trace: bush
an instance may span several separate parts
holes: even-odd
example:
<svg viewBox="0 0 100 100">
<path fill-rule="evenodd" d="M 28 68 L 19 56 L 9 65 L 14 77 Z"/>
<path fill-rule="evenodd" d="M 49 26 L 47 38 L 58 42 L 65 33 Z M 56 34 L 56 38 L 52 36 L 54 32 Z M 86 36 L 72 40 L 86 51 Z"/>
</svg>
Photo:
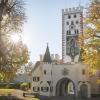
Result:
<svg viewBox="0 0 100 100">
<path fill-rule="evenodd" d="M 21 89 L 25 91 L 29 89 L 29 83 L 25 82 L 21 84 L 20 87 Z"/>
<path fill-rule="evenodd" d="M 5 89 L 3 88 L 7 89 L 9 88 L 12 89 L 20 89 L 20 83 L 0 83 L 0 88 L 3 89 L 1 88 Z"/>
</svg>

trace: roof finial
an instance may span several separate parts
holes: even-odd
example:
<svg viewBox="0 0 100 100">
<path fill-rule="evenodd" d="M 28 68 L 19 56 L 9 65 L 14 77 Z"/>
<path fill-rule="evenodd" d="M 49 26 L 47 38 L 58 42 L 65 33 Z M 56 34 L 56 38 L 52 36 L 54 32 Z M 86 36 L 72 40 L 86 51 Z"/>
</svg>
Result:
<svg viewBox="0 0 100 100">
<path fill-rule="evenodd" d="M 79 0 L 79 7 L 81 7 L 81 0 Z"/>
<path fill-rule="evenodd" d="M 49 45 L 47 41 L 47 47 Z"/>
</svg>

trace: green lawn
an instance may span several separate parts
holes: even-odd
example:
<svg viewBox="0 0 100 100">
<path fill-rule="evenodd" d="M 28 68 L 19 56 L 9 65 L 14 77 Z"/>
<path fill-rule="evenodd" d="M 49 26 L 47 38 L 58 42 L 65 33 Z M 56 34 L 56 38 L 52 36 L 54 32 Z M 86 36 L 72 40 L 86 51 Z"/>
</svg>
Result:
<svg viewBox="0 0 100 100">
<path fill-rule="evenodd" d="M 0 95 L 5 95 L 6 96 L 10 94 L 10 95 L 20 97 L 18 98 L 23 98 L 25 100 L 38 100 L 40 99 L 29 97 L 23 97 L 23 91 L 15 89 L 0 89 Z"/>
</svg>

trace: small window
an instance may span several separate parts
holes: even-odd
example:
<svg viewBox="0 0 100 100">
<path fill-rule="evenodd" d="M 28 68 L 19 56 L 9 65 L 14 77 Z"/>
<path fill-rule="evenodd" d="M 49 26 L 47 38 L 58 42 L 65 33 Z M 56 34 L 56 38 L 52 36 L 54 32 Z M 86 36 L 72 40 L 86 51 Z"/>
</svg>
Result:
<svg viewBox="0 0 100 100">
<path fill-rule="evenodd" d="M 53 87 L 50 87 L 50 92 L 52 92 L 53 91 Z"/>
<path fill-rule="evenodd" d="M 77 34 L 76 31 L 75 29 L 75 34 Z"/>
<path fill-rule="evenodd" d="M 44 70 L 44 74 L 46 75 L 46 70 Z"/>
<path fill-rule="evenodd" d="M 75 19 L 77 17 L 75 13 L 74 16 Z"/>
<path fill-rule="evenodd" d="M 83 68 L 82 73 L 82 75 L 85 75 L 85 70 Z"/>
<path fill-rule="evenodd" d="M 66 25 L 69 25 L 69 22 L 66 22 Z"/>
<path fill-rule="evenodd" d="M 39 79 L 41 78 L 37 77 L 37 81 L 41 80 Z"/>
<path fill-rule="evenodd" d="M 67 36 L 69 33 L 69 31 L 67 31 Z"/>
<path fill-rule="evenodd" d="M 75 34 L 79 34 L 79 30 L 77 30 L 79 29 L 75 30 Z"/>
<path fill-rule="evenodd" d="M 70 28 L 71 29 L 75 28 L 74 27 L 73 24 Z"/>
<path fill-rule="evenodd" d="M 72 18 L 70 17 L 72 16 L 68 15 L 68 19 Z"/>
<path fill-rule="evenodd" d="M 72 34 L 71 33 L 71 31 L 69 30 L 65 33 L 68 35 Z"/>
<path fill-rule="evenodd" d="M 69 34 L 70 36 L 71 32 L 69 29 Z"/>
<path fill-rule="evenodd" d="M 76 30 L 77 34 L 79 34 L 79 30 L 78 29 Z"/>
<path fill-rule="evenodd" d="M 39 81 L 39 77 L 33 77 L 33 81 L 38 82 Z"/>
<path fill-rule="evenodd" d="M 36 92 L 40 91 L 40 88 L 36 86 L 34 88 L 33 86 L 33 91 Z"/>
<path fill-rule="evenodd" d="M 77 24 L 80 22 L 76 21 L 76 25 Z"/>
<path fill-rule="evenodd" d="M 75 22 L 71 21 L 71 25 L 75 24 L 73 23 Z"/>
<path fill-rule="evenodd" d="M 49 87 L 41 87 L 41 91 L 46 92 L 50 91 L 49 90 Z"/>
</svg>

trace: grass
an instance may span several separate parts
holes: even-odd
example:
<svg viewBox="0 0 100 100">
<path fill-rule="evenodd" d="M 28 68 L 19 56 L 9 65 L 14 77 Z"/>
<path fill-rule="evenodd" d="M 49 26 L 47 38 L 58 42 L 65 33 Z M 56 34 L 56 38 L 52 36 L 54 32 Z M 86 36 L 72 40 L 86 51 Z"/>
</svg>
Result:
<svg viewBox="0 0 100 100">
<path fill-rule="evenodd" d="M 23 97 L 23 91 L 15 89 L 0 89 L 0 95 L 7 96 L 10 94 L 10 95 L 20 97 L 18 98 L 23 98 L 25 100 L 40 100 L 36 98 L 27 97 Z"/>
</svg>

